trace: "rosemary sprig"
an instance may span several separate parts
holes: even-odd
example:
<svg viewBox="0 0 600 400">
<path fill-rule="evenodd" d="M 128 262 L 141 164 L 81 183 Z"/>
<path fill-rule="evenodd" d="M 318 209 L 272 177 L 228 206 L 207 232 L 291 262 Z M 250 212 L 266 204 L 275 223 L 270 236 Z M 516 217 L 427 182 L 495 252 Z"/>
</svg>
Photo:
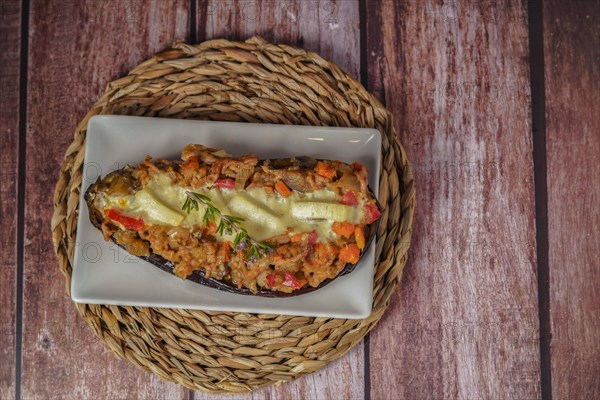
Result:
<svg viewBox="0 0 600 400">
<path fill-rule="evenodd" d="M 222 236 L 225 234 L 230 235 L 235 232 L 234 245 L 234 250 L 247 249 L 246 258 L 253 260 L 260 258 L 267 252 L 275 247 L 267 243 L 257 241 L 250 237 L 246 229 L 239 225 L 246 219 L 236 216 L 223 214 L 220 210 L 211 203 L 211 199 L 207 196 L 196 192 L 186 191 L 186 199 L 182 208 L 188 214 L 192 211 L 199 211 L 199 203 L 202 203 L 206 208 L 205 212 L 202 219 L 204 226 L 208 227 L 211 222 L 216 223 L 216 217 L 221 218 L 215 232 Z"/>
</svg>

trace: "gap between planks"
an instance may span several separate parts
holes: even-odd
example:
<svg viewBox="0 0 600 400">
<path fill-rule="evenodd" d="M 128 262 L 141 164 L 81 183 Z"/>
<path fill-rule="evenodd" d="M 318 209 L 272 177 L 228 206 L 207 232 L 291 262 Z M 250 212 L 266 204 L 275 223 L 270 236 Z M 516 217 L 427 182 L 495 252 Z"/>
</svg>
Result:
<svg viewBox="0 0 600 400">
<path fill-rule="evenodd" d="M 548 218 L 547 154 L 546 139 L 544 59 L 543 24 L 542 3 L 537 1 L 528 1 L 529 54 L 530 72 L 532 133 L 534 173 L 536 248 L 538 295 L 539 342 L 540 348 L 540 378 L 542 399 L 552 399 L 551 380 L 550 341 L 551 334 L 550 327 L 549 263 Z"/>
</svg>

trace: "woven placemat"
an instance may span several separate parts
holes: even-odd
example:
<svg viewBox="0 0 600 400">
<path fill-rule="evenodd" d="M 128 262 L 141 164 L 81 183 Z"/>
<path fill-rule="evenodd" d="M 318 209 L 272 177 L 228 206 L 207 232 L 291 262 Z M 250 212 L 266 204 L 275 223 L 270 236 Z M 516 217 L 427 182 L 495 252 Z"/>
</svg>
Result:
<svg viewBox="0 0 600 400">
<path fill-rule="evenodd" d="M 102 341 L 118 356 L 162 378 L 196 390 L 218 393 L 247 391 L 288 380 L 319 370 L 351 349 L 381 318 L 401 277 L 410 241 L 415 196 L 410 166 L 392 126 L 390 113 L 364 87 L 336 65 L 314 53 L 286 45 L 275 45 L 256 37 L 243 42 L 212 40 L 196 45 L 177 43 L 134 68 L 128 75 L 110 83 L 106 91 L 76 129 L 73 141 L 67 150 L 54 195 L 54 212 L 51 225 L 53 241 L 61 271 L 66 275 L 66 291 L 70 293 L 70 287 L 87 123 L 90 117 L 100 114 L 110 114 L 306 125 L 317 125 L 377 128 L 382 134 L 382 159 L 379 198 L 383 211 L 377 235 L 373 312 L 367 319 L 352 320 L 173 309 L 76 304 L 78 311 Z"/>
</svg>

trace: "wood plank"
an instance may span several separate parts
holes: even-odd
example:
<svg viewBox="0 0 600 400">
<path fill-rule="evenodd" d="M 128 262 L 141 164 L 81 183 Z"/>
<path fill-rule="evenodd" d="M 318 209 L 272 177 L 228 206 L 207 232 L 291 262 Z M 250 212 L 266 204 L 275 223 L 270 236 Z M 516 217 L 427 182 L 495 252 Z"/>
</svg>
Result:
<svg viewBox="0 0 600 400">
<path fill-rule="evenodd" d="M 346 0 L 338 2 L 325 0 L 313 1 L 296 0 L 292 1 L 250 0 L 240 1 L 198 0 L 197 11 L 197 29 L 199 42 L 214 38 L 226 38 L 232 40 L 245 40 L 253 36 L 260 36 L 269 42 L 290 44 L 314 51 L 335 62 L 358 80 L 360 59 L 358 0 Z"/>
<path fill-rule="evenodd" d="M 385 1 L 367 6 L 367 51 L 369 86 L 387 105 L 395 117 L 395 127 L 413 165 L 417 197 L 412 244 L 401 296 L 394 299 L 389 310 L 371 336 L 371 399 L 458 398 L 463 399 L 512 398 L 540 398 L 539 337 L 537 299 L 532 152 L 528 51 L 528 26 L 526 1 L 506 2 Z"/>
<path fill-rule="evenodd" d="M 26 243 L 25 252 L 23 357 L 22 394 L 25 399 L 77 398 L 183 398 L 188 394 L 182 387 L 162 381 L 154 375 L 143 372 L 127 362 L 119 359 L 105 348 L 78 314 L 72 302 L 65 293 L 65 279 L 58 269 L 52 247 L 49 228 L 52 211 L 52 197 L 59 167 L 76 125 L 103 91 L 107 84 L 176 40 L 186 38 L 189 26 L 189 4 L 188 0 L 107 2 L 68 0 L 50 2 L 35 0 L 31 2 L 27 119 Z"/>
<path fill-rule="evenodd" d="M 244 40 L 252 36 L 258 35 L 269 41 L 300 46 L 319 53 L 324 57 L 334 61 L 357 79 L 359 75 L 360 56 L 358 2 L 354 1 L 333 2 L 329 1 L 297 1 L 287 2 L 259 1 L 205 1 L 199 0 L 197 6 L 197 29 L 199 41 L 222 37 L 239 40 Z M 333 398 L 364 398 L 364 359 L 362 341 L 341 359 L 334 362 L 321 371 L 282 385 L 278 388 L 270 387 L 248 394 L 225 396 L 224 399 L 240 399 L 244 398 L 261 399 L 290 398 L 312 399 Z M 213 397 L 200 392 L 194 392 L 194 399 L 207 399 Z"/>
<path fill-rule="evenodd" d="M 550 283 L 551 361 L 552 395 L 554 399 L 585 399 L 600 398 L 600 294 L 597 285 L 600 280 L 600 215 L 598 208 L 600 201 L 600 121 L 598 117 L 600 110 L 600 3 L 593 1 L 552 2 L 543 2 L 547 157 L 549 269 Z"/>
<path fill-rule="evenodd" d="M 16 317 L 15 312 L 16 308 L 17 222 L 17 181 L 19 130 L 19 103 L 21 2 L 15 0 L 0 2 L 0 46 L 2 50 L 0 57 L 0 153 L 2 157 L 0 164 L 0 236 L 2 240 L 0 244 L 0 310 L 0 359 L 4 361 L 0 363 L 0 399 L 11 399 L 15 398 Z"/>
</svg>

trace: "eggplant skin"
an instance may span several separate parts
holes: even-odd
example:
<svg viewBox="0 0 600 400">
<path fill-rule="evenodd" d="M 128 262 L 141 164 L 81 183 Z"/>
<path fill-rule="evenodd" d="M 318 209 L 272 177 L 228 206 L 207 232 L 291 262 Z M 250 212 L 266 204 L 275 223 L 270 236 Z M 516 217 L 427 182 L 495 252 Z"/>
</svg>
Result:
<svg viewBox="0 0 600 400">
<path fill-rule="evenodd" d="M 186 278 L 187 279 L 204 286 L 230 293 L 263 297 L 276 298 L 282 298 L 293 297 L 309 293 L 319 289 L 327 285 L 339 277 L 352 273 L 368 249 L 376 234 L 380 221 L 379 219 L 373 223 L 365 226 L 365 247 L 361 252 L 360 257 L 356 264 L 347 263 L 340 273 L 333 279 L 327 279 L 322 282 L 316 287 L 307 285 L 290 293 L 265 289 L 254 292 L 249 289 L 244 287 L 240 288 L 230 285 L 225 281 L 220 280 L 213 278 L 205 278 L 203 270 L 195 271 Z M 98 178 L 96 182 L 90 185 L 84 194 L 84 198 L 88 207 L 90 221 L 98 230 L 102 231 L 101 224 L 105 221 L 105 217 L 101 211 L 95 208 L 93 204 L 97 192 L 102 184 L 102 179 Z M 174 275 L 175 264 L 161 256 L 153 252 L 151 246 L 149 256 L 135 256 L 141 259 L 168 273 Z M 290 165 L 297 165 L 298 158 L 292 159 L 284 158 L 286 159 L 269 159 L 271 167 L 285 168 Z M 118 243 L 113 233 L 110 238 L 115 244 L 124 250 L 127 251 L 124 245 Z M 107 175 L 104 179 L 105 181 L 111 175 L 123 174 L 123 170 L 117 170 Z M 380 204 L 370 188 L 369 189 L 370 195 L 375 199 L 378 209 L 381 210 Z M 266 160 L 260 160 L 259 165 L 265 161 Z"/>
</svg>

